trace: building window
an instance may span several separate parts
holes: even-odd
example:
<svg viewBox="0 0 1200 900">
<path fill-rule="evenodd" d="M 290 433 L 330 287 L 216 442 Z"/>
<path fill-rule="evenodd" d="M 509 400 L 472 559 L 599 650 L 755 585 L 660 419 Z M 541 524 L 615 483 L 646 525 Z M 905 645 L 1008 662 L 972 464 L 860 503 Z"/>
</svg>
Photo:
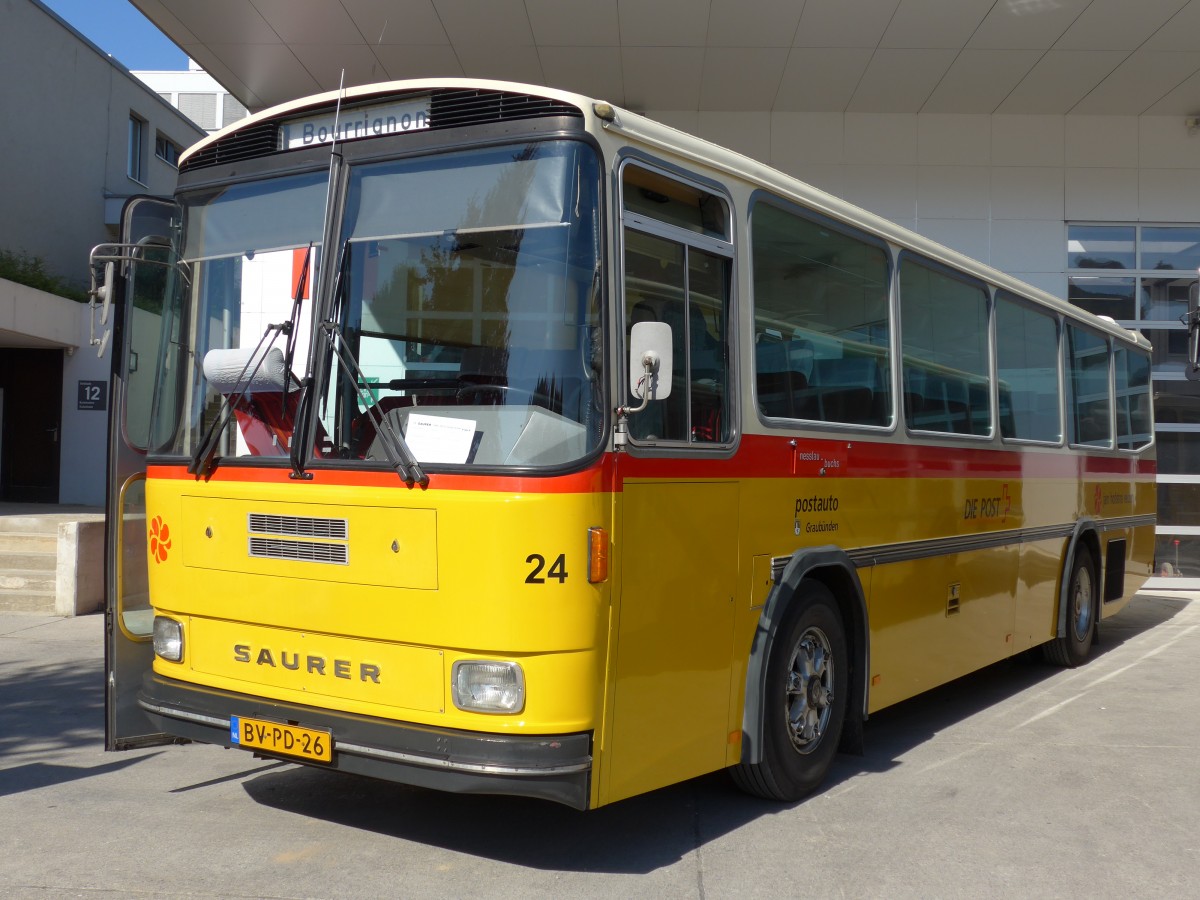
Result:
<svg viewBox="0 0 1200 900">
<path fill-rule="evenodd" d="M 174 167 L 178 167 L 180 148 L 168 138 L 160 133 L 156 135 L 155 148 L 155 153 L 158 158 Z"/>
<path fill-rule="evenodd" d="M 222 95 L 222 118 L 221 123 L 222 127 L 226 127 L 241 119 L 246 117 L 249 113 L 245 106 L 229 93 Z"/>
<path fill-rule="evenodd" d="M 1200 519 L 1189 504 L 1200 496 L 1200 385 L 1185 380 L 1183 365 L 1186 355 L 1186 328 L 1179 319 L 1186 310 L 1189 285 L 1196 281 L 1200 258 L 1200 225 L 1104 224 L 1068 224 L 1068 297 L 1073 304 L 1114 319 L 1127 328 L 1139 330 L 1153 345 L 1151 384 L 1155 414 L 1155 434 L 1159 447 L 1159 478 L 1156 575 L 1200 581 Z M 1129 383 L 1128 440 L 1136 444 L 1145 425 L 1135 408 L 1144 394 L 1143 373 L 1131 373 Z M 1118 406 L 1118 416 L 1125 415 L 1125 407 Z M 1118 371 L 1118 389 L 1124 384 Z"/>
<path fill-rule="evenodd" d="M 135 115 L 131 114 L 129 121 L 128 146 L 128 164 L 127 173 L 130 178 L 140 183 L 145 183 L 144 172 L 145 140 L 146 122 Z"/>
<path fill-rule="evenodd" d="M 210 92 L 179 92 L 178 97 L 178 110 L 206 131 L 213 131 L 218 127 L 217 114 L 217 104 L 218 94 Z"/>
</svg>

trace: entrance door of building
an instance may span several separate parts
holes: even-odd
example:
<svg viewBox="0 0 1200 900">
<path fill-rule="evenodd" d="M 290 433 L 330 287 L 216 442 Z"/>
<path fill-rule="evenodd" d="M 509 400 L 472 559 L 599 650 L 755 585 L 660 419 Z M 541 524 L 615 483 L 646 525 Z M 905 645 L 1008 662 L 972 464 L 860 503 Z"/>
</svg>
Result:
<svg viewBox="0 0 1200 900">
<path fill-rule="evenodd" d="M 58 503 L 59 493 L 63 351 L 26 348 L 4 348 L 0 353 L 0 386 L 4 396 L 0 460 L 0 499 L 12 502 Z"/>
</svg>

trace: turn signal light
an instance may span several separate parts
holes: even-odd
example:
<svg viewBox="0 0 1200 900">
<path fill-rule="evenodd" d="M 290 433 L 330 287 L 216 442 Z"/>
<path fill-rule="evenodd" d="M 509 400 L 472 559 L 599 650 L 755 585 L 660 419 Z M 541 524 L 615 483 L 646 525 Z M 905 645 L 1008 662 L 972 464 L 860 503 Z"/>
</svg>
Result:
<svg viewBox="0 0 1200 900">
<path fill-rule="evenodd" d="M 607 580 L 609 572 L 609 541 L 606 529 L 598 527 L 593 527 L 588 529 L 588 579 L 590 583 L 601 583 Z"/>
</svg>

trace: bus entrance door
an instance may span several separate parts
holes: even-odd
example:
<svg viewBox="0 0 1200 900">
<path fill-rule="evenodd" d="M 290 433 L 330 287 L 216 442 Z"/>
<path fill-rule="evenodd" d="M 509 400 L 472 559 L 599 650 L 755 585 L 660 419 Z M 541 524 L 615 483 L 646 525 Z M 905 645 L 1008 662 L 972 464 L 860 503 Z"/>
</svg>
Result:
<svg viewBox="0 0 1200 900">
<path fill-rule="evenodd" d="M 97 247 L 92 256 L 94 284 L 109 284 L 104 324 L 112 330 L 99 340 L 101 355 L 111 342 L 110 406 L 107 451 L 105 562 L 106 642 L 106 750 L 121 750 L 171 741 L 169 736 L 159 733 L 136 702 L 143 674 L 150 669 L 153 657 L 151 641 L 153 618 L 147 587 L 148 552 L 158 553 L 170 547 L 170 535 L 145 518 L 145 453 L 151 444 L 150 415 L 155 395 L 154 375 L 158 355 L 171 345 L 163 339 L 169 328 L 169 299 L 179 274 L 169 263 L 171 223 L 178 213 L 174 203 L 150 197 L 131 198 L 122 214 L 122 243 Z"/>
<path fill-rule="evenodd" d="M 607 801 L 613 801 L 721 768 L 726 764 L 731 664 L 737 567 L 737 541 L 730 538 L 729 527 L 738 521 L 738 485 L 734 483 L 625 483 L 622 493 L 622 581 L 615 687 L 616 700 Z"/>
</svg>

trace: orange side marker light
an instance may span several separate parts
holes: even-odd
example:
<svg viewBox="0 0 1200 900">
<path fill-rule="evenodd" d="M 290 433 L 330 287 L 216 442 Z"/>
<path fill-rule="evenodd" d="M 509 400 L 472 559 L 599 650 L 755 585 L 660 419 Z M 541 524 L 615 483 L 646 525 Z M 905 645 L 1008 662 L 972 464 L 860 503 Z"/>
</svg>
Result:
<svg viewBox="0 0 1200 900">
<path fill-rule="evenodd" d="M 588 583 L 601 583 L 607 580 L 609 572 L 609 540 L 606 529 L 598 527 L 588 528 Z"/>
</svg>

